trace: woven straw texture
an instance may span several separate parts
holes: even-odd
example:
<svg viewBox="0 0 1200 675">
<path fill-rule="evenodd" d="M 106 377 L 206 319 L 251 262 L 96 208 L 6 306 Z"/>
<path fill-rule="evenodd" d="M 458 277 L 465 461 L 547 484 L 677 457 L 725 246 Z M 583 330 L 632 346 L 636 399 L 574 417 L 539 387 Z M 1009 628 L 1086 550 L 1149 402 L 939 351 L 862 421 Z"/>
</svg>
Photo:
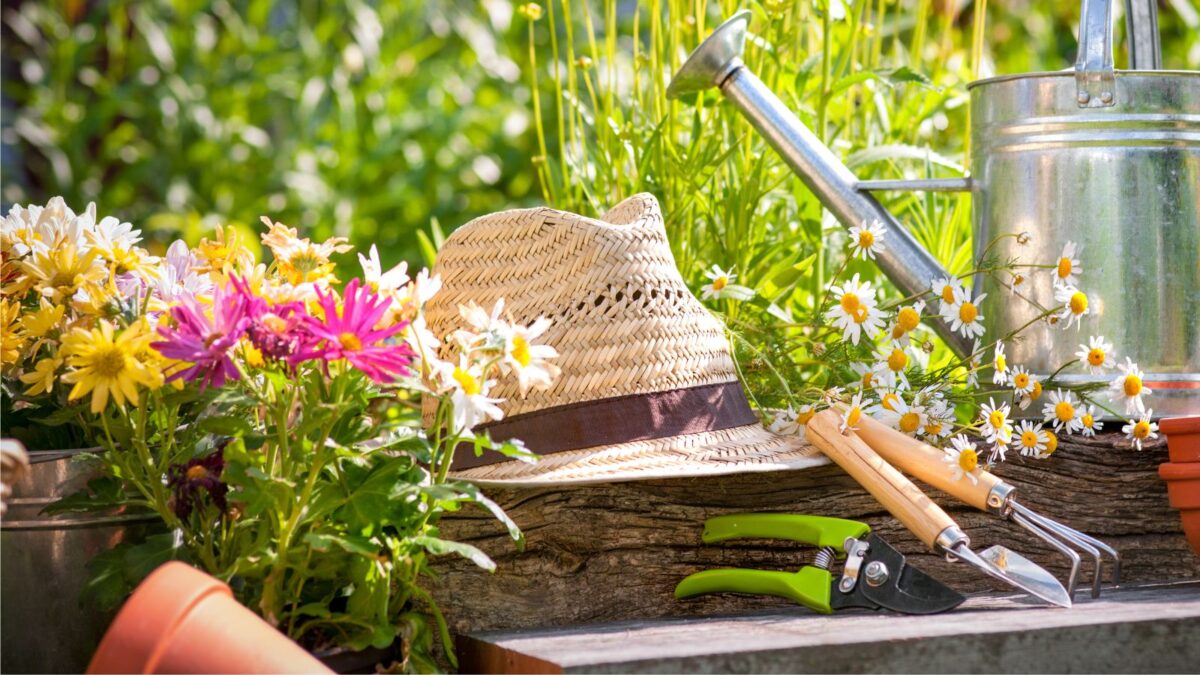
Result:
<svg viewBox="0 0 1200 675">
<path fill-rule="evenodd" d="M 657 201 L 651 195 L 642 194 L 626 199 L 598 220 L 548 208 L 511 210 L 477 218 L 455 231 L 442 246 L 435 269 L 444 286 L 427 306 L 427 319 L 434 334 L 445 335 L 465 325 L 457 308 L 472 301 L 488 309 L 500 298 L 514 321 L 528 323 L 543 315 L 554 323 L 539 341 L 555 346 L 561 356 L 554 362 L 563 370 L 551 388 L 521 396 L 515 378 L 503 378 L 491 395 L 503 398 L 506 417 L 590 400 L 736 381 L 736 373 L 721 324 L 693 297 L 676 268 Z M 576 483 L 794 468 L 825 463 L 809 445 L 752 426 L 547 455 L 535 465 L 510 461 L 455 473 L 460 477 L 482 482 Z"/>
</svg>

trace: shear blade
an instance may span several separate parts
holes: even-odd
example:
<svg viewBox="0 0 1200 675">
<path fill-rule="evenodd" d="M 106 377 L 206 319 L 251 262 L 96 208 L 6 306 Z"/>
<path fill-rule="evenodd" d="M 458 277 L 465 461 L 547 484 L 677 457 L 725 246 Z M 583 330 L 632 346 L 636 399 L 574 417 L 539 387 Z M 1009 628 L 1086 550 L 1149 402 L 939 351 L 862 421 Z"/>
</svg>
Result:
<svg viewBox="0 0 1200 675">
<path fill-rule="evenodd" d="M 953 609 L 966 600 L 964 596 L 943 584 L 920 569 L 908 564 L 902 554 L 876 535 L 872 534 L 866 538 L 870 548 L 864 562 L 863 569 L 872 562 L 879 562 L 885 565 L 888 571 L 888 578 L 881 585 L 872 586 L 861 573 L 851 593 L 840 593 L 835 582 L 830 604 L 834 610 L 851 607 L 880 608 L 906 614 L 935 614 Z"/>
</svg>

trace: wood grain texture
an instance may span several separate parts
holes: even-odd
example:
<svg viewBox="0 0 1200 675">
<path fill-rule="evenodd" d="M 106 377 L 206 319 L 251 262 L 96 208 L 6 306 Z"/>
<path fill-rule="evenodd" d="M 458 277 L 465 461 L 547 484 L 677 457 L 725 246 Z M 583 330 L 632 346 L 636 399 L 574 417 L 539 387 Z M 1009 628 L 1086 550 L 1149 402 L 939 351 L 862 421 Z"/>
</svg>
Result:
<svg viewBox="0 0 1200 675">
<path fill-rule="evenodd" d="M 676 602 L 671 591 L 685 575 L 706 568 L 726 566 L 792 569 L 811 561 L 812 549 L 786 542 L 740 541 L 706 547 L 700 540 L 703 520 L 714 515 L 753 511 L 803 513 L 863 520 L 909 557 L 910 561 L 961 592 L 1006 589 L 966 565 L 945 562 L 910 534 L 850 477 L 834 465 L 796 471 L 569 487 L 552 487 L 486 491 L 520 524 L 528 541 L 520 554 L 501 526 L 483 510 L 470 510 L 442 519 L 442 536 L 478 545 L 498 562 L 498 570 L 491 575 L 464 561 L 445 556 L 435 562 L 434 594 L 455 631 L 462 632 L 676 616 L 709 616 L 788 606 L 785 600 L 719 595 Z M 1169 507 L 1164 483 L 1157 476 L 1157 466 L 1168 458 L 1162 438 L 1138 453 L 1112 433 L 1092 438 L 1070 437 L 1048 461 L 1011 456 L 996 472 L 1017 487 L 1017 498 L 1027 506 L 1117 546 L 1123 557 L 1123 581 L 1200 579 L 1200 559 L 1191 552 L 1182 534 L 1178 513 Z M 1016 525 L 968 507 L 934 490 L 925 490 L 968 532 L 977 550 L 996 542 L 1005 544 L 1064 578 L 1068 560 Z"/>
<path fill-rule="evenodd" d="M 854 434 L 843 435 L 839 430 L 841 415 L 835 410 L 829 409 L 816 414 L 808 424 L 808 439 L 871 494 L 881 505 L 921 541 L 931 547 L 940 533 L 956 524 L 948 515 L 913 483 Z"/>
</svg>

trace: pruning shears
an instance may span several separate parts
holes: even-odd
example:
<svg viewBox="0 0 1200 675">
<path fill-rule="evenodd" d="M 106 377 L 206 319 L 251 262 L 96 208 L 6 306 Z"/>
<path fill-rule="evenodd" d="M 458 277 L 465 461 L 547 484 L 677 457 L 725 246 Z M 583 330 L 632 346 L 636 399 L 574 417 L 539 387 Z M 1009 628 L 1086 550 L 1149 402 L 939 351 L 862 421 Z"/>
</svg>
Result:
<svg viewBox="0 0 1200 675">
<path fill-rule="evenodd" d="M 794 572 L 735 568 L 710 569 L 689 575 L 676 586 L 675 597 L 680 599 L 705 594 L 723 592 L 784 597 L 817 612 L 826 613 L 848 608 L 884 609 L 906 614 L 933 614 L 953 609 L 964 601 L 964 597 L 919 569 L 907 564 L 905 557 L 861 522 L 820 516 L 771 513 L 749 513 L 715 517 L 706 520 L 702 537 L 705 544 L 713 544 L 735 539 L 775 539 L 788 540 L 819 547 L 813 563 Z M 832 571 L 834 561 L 844 559 L 841 575 L 835 578 Z"/>
</svg>

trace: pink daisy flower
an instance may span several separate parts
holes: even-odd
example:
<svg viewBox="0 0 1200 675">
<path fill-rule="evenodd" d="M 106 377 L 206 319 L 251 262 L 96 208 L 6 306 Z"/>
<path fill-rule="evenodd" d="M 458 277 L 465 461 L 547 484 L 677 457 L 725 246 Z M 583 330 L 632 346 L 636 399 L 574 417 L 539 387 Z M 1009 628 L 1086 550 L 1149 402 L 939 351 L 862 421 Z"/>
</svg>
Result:
<svg viewBox="0 0 1200 675">
<path fill-rule="evenodd" d="M 272 304 L 252 292 L 245 281 L 233 276 L 232 281 L 236 291 L 245 298 L 249 320 L 246 331 L 249 341 L 267 359 L 292 362 L 293 357 L 314 340 L 308 329 L 309 316 L 303 302 L 295 301 L 277 304 Z"/>
<path fill-rule="evenodd" d="M 403 321 L 379 330 L 375 328 L 391 307 L 391 299 L 377 295 L 355 278 L 346 286 L 340 314 L 336 294 L 317 289 L 318 303 L 323 311 L 324 319 L 308 318 L 307 329 L 317 341 L 302 348 L 292 359 L 293 364 L 318 357 L 328 362 L 345 359 L 377 383 L 385 384 L 394 381 L 398 375 L 408 374 L 414 354 L 405 343 L 385 344 L 386 340 L 404 330 L 408 323 Z"/>
<path fill-rule="evenodd" d="M 192 366 L 169 376 L 168 381 L 181 378 L 187 381 L 201 380 L 201 391 L 210 386 L 221 388 L 227 379 L 238 380 L 240 375 L 228 354 L 245 332 L 250 320 L 247 314 L 248 302 L 244 295 L 228 287 L 220 287 L 214 290 L 211 317 L 202 303 L 192 296 L 186 296 L 169 309 L 174 326 L 162 324 L 156 330 L 164 340 L 151 345 L 165 357 L 194 364 Z"/>
</svg>

